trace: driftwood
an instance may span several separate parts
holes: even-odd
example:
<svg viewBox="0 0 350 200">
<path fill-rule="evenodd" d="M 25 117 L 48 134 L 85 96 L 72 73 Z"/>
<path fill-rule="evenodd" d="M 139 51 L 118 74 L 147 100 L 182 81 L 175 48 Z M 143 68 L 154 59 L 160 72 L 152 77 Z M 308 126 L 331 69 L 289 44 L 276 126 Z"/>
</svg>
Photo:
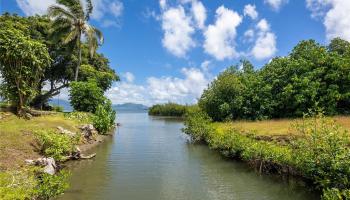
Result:
<svg viewBox="0 0 350 200">
<path fill-rule="evenodd" d="M 72 152 L 70 155 L 66 157 L 66 160 L 73 160 L 88 159 L 94 158 L 96 155 L 96 153 L 88 155 L 84 155 L 82 154 L 80 149 L 78 148 L 80 147 L 76 147 L 76 151 Z"/>
</svg>

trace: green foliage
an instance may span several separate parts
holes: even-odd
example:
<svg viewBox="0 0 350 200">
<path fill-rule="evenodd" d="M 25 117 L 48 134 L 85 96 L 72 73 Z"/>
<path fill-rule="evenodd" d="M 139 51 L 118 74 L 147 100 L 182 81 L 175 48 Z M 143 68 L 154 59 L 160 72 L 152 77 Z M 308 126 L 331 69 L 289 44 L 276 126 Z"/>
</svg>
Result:
<svg viewBox="0 0 350 200">
<path fill-rule="evenodd" d="M 117 111 L 113 110 L 112 105 L 110 100 L 107 100 L 104 104 L 100 105 L 97 106 L 96 112 L 93 118 L 93 124 L 100 134 L 106 134 L 115 124 L 116 112 Z"/>
<path fill-rule="evenodd" d="M 22 32 L 10 26 L 3 26 L 0 31 L 0 71 L 4 80 L 1 88 L 6 95 L 17 107 L 19 113 L 21 116 L 23 107 L 28 105 L 29 101 L 33 98 L 37 91 L 36 88 L 38 87 L 40 80 L 43 76 L 45 67 L 49 65 L 50 61 L 50 58 L 47 47 L 39 41 L 34 40 L 27 36 Z"/>
<path fill-rule="evenodd" d="M 342 129 L 332 121 L 327 119 L 322 116 L 318 116 L 307 120 L 297 126 L 297 129 L 303 137 L 295 142 L 294 147 L 294 153 L 296 165 L 303 174 L 308 178 L 314 181 L 317 186 L 323 188 L 336 188 L 341 189 L 346 188 L 350 189 L 350 146 L 350 137 L 348 132 Z"/>
<path fill-rule="evenodd" d="M 329 46 L 323 46 L 317 43 L 313 40 L 303 41 L 296 45 L 288 56 L 275 58 L 256 72 L 249 61 L 242 61 L 239 65 L 229 68 L 218 76 L 203 93 L 198 104 L 214 121 L 220 121 L 236 119 L 259 119 L 293 117 L 301 117 L 311 108 L 322 107 L 326 115 L 345 114 L 350 114 L 350 43 L 344 40 L 337 38 L 332 40 Z"/>
<path fill-rule="evenodd" d="M 204 141 L 207 137 L 213 130 L 210 124 L 211 121 L 207 114 L 202 111 L 197 107 L 194 106 L 189 109 L 188 110 L 185 117 L 186 119 L 184 123 L 185 124 L 185 128 L 183 130 L 186 134 L 191 135 L 193 141 L 197 142 L 200 141 Z"/>
<path fill-rule="evenodd" d="M 191 106 L 177 104 L 175 103 L 167 103 L 165 104 L 158 104 L 154 105 L 150 108 L 149 109 L 148 113 L 149 115 L 160 116 L 170 116 L 183 117 L 186 113 L 187 109 Z"/>
<path fill-rule="evenodd" d="M 36 189 L 36 194 L 39 198 L 37 199 L 48 200 L 61 194 L 69 187 L 68 179 L 70 174 L 66 171 L 63 170 L 58 173 L 54 175 L 47 174 L 45 173 L 41 174 L 38 178 L 39 183 Z"/>
<path fill-rule="evenodd" d="M 74 150 L 74 145 L 78 143 L 79 138 L 73 138 L 69 136 L 66 134 L 60 134 L 53 131 L 36 131 L 35 134 L 37 140 L 40 146 L 42 152 L 45 156 L 54 158 L 57 161 L 63 161 L 68 154 Z"/>
<path fill-rule="evenodd" d="M 336 125 L 334 121 L 327 119 L 322 115 L 318 115 L 314 117 L 306 117 L 303 122 L 299 123 L 295 126 L 299 133 L 297 138 L 290 144 L 281 144 L 273 142 L 269 142 L 255 139 L 254 135 L 250 135 L 234 129 L 224 130 L 215 129 L 215 126 L 205 117 L 205 114 L 198 114 L 201 110 L 197 110 L 186 117 L 184 132 L 190 135 L 196 141 L 206 141 L 211 148 L 220 150 L 224 155 L 238 157 L 253 164 L 262 171 L 270 171 L 280 173 L 284 173 L 289 172 L 296 173 L 313 182 L 317 189 L 323 189 L 323 199 L 349 199 L 350 189 L 350 145 L 350 137 L 348 132 Z"/>
<path fill-rule="evenodd" d="M 87 81 L 93 79 L 95 80 L 98 86 L 99 87 L 104 91 L 105 91 L 110 88 L 113 81 L 117 81 L 120 79 L 119 78 L 115 73 L 114 71 L 109 68 L 106 68 L 98 70 L 95 66 L 87 64 L 83 64 L 80 69 L 81 71 L 79 80 L 82 81 Z"/>
<path fill-rule="evenodd" d="M 70 95 L 69 93 L 70 98 L 70 102 L 75 111 L 79 111 L 95 113 L 98 106 L 98 105 L 102 105 L 107 100 L 104 96 L 103 91 L 102 89 L 98 87 L 97 83 L 93 80 L 89 80 L 88 82 L 72 82 L 70 85 Z"/>
<path fill-rule="evenodd" d="M 64 116 L 66 119 L 75 120 L 76 120 L 82 124 L 88 124 L 92 123 L 92 121 L 93 115 L 91 113 L 83 112 L 78 112 L 74 111 L 76 112 L 65 113 Z"/>
</svg>

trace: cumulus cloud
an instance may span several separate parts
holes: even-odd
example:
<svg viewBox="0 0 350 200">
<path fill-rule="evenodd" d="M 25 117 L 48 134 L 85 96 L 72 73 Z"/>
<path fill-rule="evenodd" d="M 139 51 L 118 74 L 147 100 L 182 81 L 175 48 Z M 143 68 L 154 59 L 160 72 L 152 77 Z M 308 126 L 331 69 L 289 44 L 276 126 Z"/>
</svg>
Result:
<svg viewBox="0 0 350 200">
<path fill-rule="evenodd" d="M 257 31 L 257 38 L 253 47 L 251 53 L 256 59 L 260 60 L 272 57 L 276 52 L 277 51 L 276 44 L 276 38 L 275 34 L 270 31 L 270 26 L 266 20 L 267 19 L 263 19 L 261 20 L 260 20 L 256 27 Z"/>
<path fill-rule="evenodd" d="M 184 104 L 187 103 L 195 103 L 202 93 L 207 86 L 210 81 L 210 77 L 199 68 L 183 68 L 181 71 L 183 75 L 183 78 L 173 77 L 169 76 L 159 77 L 148 77 L 145 86 L 138 85 L 131 82 L 123 82 L 118 84 L 110 90 L 105 93 L 111 99 L 113 103 L 117 104 L 129 102 L 136 103 L 142 103 L 147 105 L 151 105 L 157 103 L 175 102 Z"/>
<path fill-rule="evenodd" d="M 206 10 L 206 9 L 202 3 L 202 2 L 195 0 L 192 1 L 192 6 L 191 11 L 192 9 L 192 15 L 193 15 L 196 22 L 197 27 L 200 29 L 204 29 L 205 27 L 205 21 L 207 17 Z"/>
<path fill-rule="evenodd" d="M 330 40 L 336 37 L 339 37 L 344 39 L 350 41 L 350 1 L 348 0 L 306 0 L 307 8 L 311 10 L 312 14 L 311 13 L 312 17 L 321 17 L 326 30 L 326 39 Z"/>
<path fill-rule="evenodd" d="M 183 7 L 183 6 L 179 5 L 178 7 L 169 8 L 163 11 L 161 19 L 162 21 L 162 27 L 164 34 L 162 41 L 163 46 L 171 53 L 176 56 L 181 57 L 185 57 L 186 53 L 193 47 L 195 46 L 195 42 L 192 39 L 192 35 L 195 31 L 195 29 L 191 23 L 191 17 L 187 16 Z"/>
<path fill-rule="evenodd" d="M 252 19 L 257 19 L 258 17 L 258 12 L 256 11 L 256 7 L 255 5 L 247 4 L 246 6 L 245 4 L 244 11 L 244 16 L 248 16 Z"/>
<path fill-rule="evenodd" d="M 46 0 L 42 1 L 36 0 L 16 0 L 17 4 L 22 11 L 23 11 L 25 15 L 30 16 L 37 14 L 41 15 L 46 13 L 48 7 L 56 3 L 56 0 Z"/>
<path fill-rule="evenodd" d="M 245 32 L 244 34 L 245 42 L 252 42 L 254 38 L 255 34 L 254 30 L 252 29 L 249 29 L 246 31 Z"/>
<path fill-rule="evenodd" d="M 240 25 L 242 21 L 242 17 L 238 13 L 223 6 L 220 6 L 216 11 L 216 19 L 215 23 L 208 26 L 204 33 L 205 40 L 204 44 L 204 48 L 207 53 L 213 56 L 218 60 L 223 60 L 227 58 L 231 58 L 238 57 L 239 55 L 235 48 L 235 40 L 237 33 L 236 28 Z"/>
<path fill-rule="evenodd" d="M 117 0 L 94 0 L 92 1 L 93 7 L 93 12 L 91 16 L 92 19 L 99 21 L 101 21 L 103 26 L 107 27 L 110 26 L 114 26 L 118 25 L 118 23 L 106 18 L 106 15 L 109 14 L 113 16 L 115 21 L 122 15 L 124 8 L 123 4 L 121 1 Z M 22 11 L 23 11 L 25 15 L 30 16 L 37 14 L 42 15 L 42 14 L 46 14 L 47 12 L 48 7 L 54 4 L 55 4 L 56 0 L 16 0 L 17 4 Z"/>
<path fill-rule="evenodd" d="M 287 1 L 289 0 L 265 0 L 263 1 L 267 4 L 273 9 L 277 11 L 281 8 L 281 6 L 289 2 Z"/>
<path fill-rule="evenodd" d="M 126 80 L 126 81 L 130 83 L 134 81 L 135 80 L 135 76 L 130 72 L 127 72 L 123 74 L 123 76 Z"/>
</svg>

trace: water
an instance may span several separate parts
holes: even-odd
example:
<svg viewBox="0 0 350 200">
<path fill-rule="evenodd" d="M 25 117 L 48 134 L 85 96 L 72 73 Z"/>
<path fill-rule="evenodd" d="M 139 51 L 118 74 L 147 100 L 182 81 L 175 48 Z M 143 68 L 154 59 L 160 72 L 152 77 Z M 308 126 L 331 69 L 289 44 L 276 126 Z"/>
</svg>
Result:
<svg viewBox="0 0 350 200">
<path fill-rule="evenodd" d="M 118 120 L 122 125 L 111 140 L 93 150 L 97 155 L 96 159 L 76 162 L 72 162 L 70 167 L 72 171 L 71 187 L 60 199 L 67 200 L 188 200 L 266 200 L 300 200 L 319 199 L 316 194 L 291 181 L 287 182 L 278 177 L 259 175 L 253 170 L 248 168 L 246 164 L 226 159 L 216 152 L 208 149 L 206 145 L 195 145 L 187 143 L 187 138 L 180 130 L 183 126 L 182 122 L 174 119 L 149 117 L 146 113 L 118 113 Z"/>
</svg>

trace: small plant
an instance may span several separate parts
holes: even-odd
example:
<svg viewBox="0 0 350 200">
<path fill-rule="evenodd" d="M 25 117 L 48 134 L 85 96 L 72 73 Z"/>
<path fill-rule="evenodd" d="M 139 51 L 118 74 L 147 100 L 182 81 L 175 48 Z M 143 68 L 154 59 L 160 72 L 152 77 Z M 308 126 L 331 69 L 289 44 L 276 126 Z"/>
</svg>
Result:
<svg viewBox="0 0 350 200">
<path fill-rule="evenodd" d="M 65 113 L 64 115 L 66 119 L 75 120 L 79 122 L 84 124 L 88 124 L 92 123 L 92 118 L 93 118 L 91 113 L 82 112 L 78 112 L 74 111 L 76 112 Z"/>
<path fill-rule="evenodd" d="M 47 200 L 53 197 L 55 197 L 63 193 L 67 189 L 68 189 L 69 185 L 68 181 L 69 175 L 68 171 L 61 170 L 58 174 L 52 175 L 44 173 L 39 175 L 38 178 L 38 184 L 36 190 L 36 196 L 40 199 Z"/>
<path fill-rule="evenodd" d="M 41 150 L 45 156 L 52 157 L 57 161 L 61 161 L 65 159 L 65 156 L 69 154 L 73 149 L 75 144 L 77 143 L 79 138 L 71 138 L 70 136 L 63 134 L 59 134 L 53 131 L 39 131 L 35 133 L 36 137 L 37 140 L 41 147 Z"/>
<path fill-rule="evenodd" d="M 110 100 L 107 100 L 105 104 L 97 106 L 96 112 L 93 118 L 93 124 L 100 134 L 105 134 L 114 126 L 115 122 L 116 113 L 114 109 L 113 111 L 112 105 Z"/>
</svg>

